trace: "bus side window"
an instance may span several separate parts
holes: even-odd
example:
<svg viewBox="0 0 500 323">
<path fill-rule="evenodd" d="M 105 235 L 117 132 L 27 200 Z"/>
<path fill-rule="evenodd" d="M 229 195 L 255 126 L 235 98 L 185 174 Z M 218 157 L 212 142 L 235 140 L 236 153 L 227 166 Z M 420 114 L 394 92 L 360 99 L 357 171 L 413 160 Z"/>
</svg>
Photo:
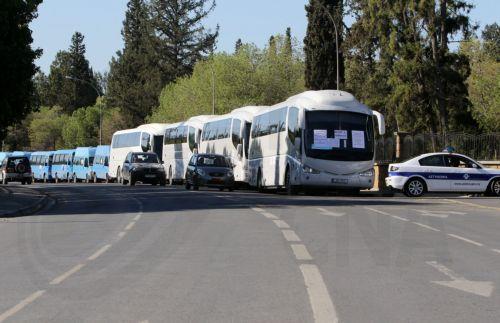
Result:
<svg viewBox="0 0 500 323">
<path fill-rule="evenodd" d="M 298 109 L 294 107 L 290 107 L 288 113 L 288 135 L 290 140 L 293 145 L 295 145 L 297 137 L 299 140 L 301 136 L 301 134 L 298 117 L 299 117 L 299 111 Z M 297 152 L 297 153 L 301 154 L 301 147 L 300 147 Z"/>
</svg>

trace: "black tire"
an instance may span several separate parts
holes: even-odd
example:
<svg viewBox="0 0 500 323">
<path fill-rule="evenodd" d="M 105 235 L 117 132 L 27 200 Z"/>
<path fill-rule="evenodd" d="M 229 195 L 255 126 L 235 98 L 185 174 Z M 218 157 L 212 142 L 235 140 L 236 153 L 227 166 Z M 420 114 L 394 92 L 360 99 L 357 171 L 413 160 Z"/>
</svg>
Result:
<svg viewBox="0 0 500 323">
<path fill-rule="evenodd" d="M 28 179 L 26 183 L 29 185 L 31 185 L 33 183 L 33 179 L 31 178 L 29 179 Z"/>
<path fill-rule="evenodd" d="M 21 185 L 26 185 L 26 181 L 24 180 L 22 180 L 21 183 Z"/>
<path fill-rule="evenodd" d="M 135 181 L 132 175 L 130 175 L 130 180 L 128 182 L 128 186 L 135 186 Z"/>
<path fill-rule="evenodd" d="M 9 184 L 8 183 L 8 179 L 4 177 L 2 180 L 2 184 L 5 185 Z"/>
<path fill-rule="evenodd" d="M 197 186 L 193 186 L 193 190 L 196 191 L 200 190 L 199 189 L 199 187 Z"/>
<path fill-rule="evenodd" d="M 493 196 L 500 197 L 500 178 L 496 178 L 498 179 L 495 179 L 491 182 L 489 187 L 489 191 Z"/>
<path fill-rule="evenodd" d="M 159 184 L 161 187 L 165 187 L 166 185 L 166 180 L 161 180 L 159 183 Z"/>
<path fill-rule="evenodd" d="M 292 185 L 291 184 L 291 176 L 288 166 L 285 173 L 285 191 L 287 195 L 296 195 L 297 193 L 297 188 Z"/>
<path fill-rule="evenodd" d="M 186 179 L 185 188 L 186 190 L 190 190 L 191 189 L 191 185 Z"/>
<path fill-rule="evenodd" d="M 265 191 L 264 187 L 262 183 L 262 178 L 261 171 L 259 168 L 258 172 L 257 181 L 257 188 L 258 192 L 262 193 L 266 192 Z"/>
<path fill-rule="evenodd" d="M 219 188 L 219 191 L 222 191 L 220 192 L 224 191 L 224 188 L 220 187 L 222 188 Z"/>
<path fill-rule="evenodd" d="M 423 195 L 426 189 L 426 187 L 425 183 L 422 179 L 418 178 L 410 178 L 405 185 L 404 190 L 404 194 L 409 197 L 419 197 Z"/>
</svg>

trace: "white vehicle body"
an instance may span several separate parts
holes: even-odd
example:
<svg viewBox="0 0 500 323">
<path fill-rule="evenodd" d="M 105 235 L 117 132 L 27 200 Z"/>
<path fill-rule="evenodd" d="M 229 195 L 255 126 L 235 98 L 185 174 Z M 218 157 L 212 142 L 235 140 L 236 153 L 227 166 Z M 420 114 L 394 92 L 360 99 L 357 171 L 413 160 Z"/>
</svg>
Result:
<svg viewBox="0 0 500 323">
<path fill-rule="evenodd" d="M 165 128 L 164 134 L 163 151 L 163 160 L 167 178 L 171 181 L 180 181 L 184 180 L 187 166 L 193 154 L 197 149 L 204 123 L 212 118 L 212 116 L 198 116 L 190 118 L 189 120 L 183 122 L 172 124 Z"/>
<path fill-rule="evenodd" d="M 352 189 L 372 188 L 374 181 L 374 153 L 375 149 L 373 116 L 377 118 L 380 134 L 385 134 L 385 125 L 383 116 L 357 101 L 351 94 L 342 91 L 325 90 L 321 91 L 308 91 L 290 98 L 286 101 L 269 108 L 265 112 L 257 114 L 253 119 L 250 143 L 249 163 L 250 185 L 261 187 L 282 187 L 288 185 L 295 187 L 312 187 Z"/>
<path fill-rule="evenodd" d="M 155 152 L 161 159 L 163 144 L 163 137 L 168 124 L 146 124 L 133 129 L 130 129 L 118 131 L 113 134 L 110 150 L 109 165 L 109 176 L 112 178 L 117 178 L 127 155 L 130 152 Z"/>
<path fill-rule="evenodd" d="M 404 191 L 409 180 L 415 178 L 421 179 L 425 184 L 425 191 L 432 192 L 487 192 L 491 187 L 493 179 L 500 179 L 500 170 L 486 168 L 479 163 L 464 155 L 444 152 L 439 153 L 434 153 L 424 154 L 402 163 L 389 164 L 389 175 L 385 180 L 387 186 L 395 189 Z"/>
<path fill-rule="evenodd" d="M 203 153 L 224 155 L 230 159 L 233 166 L 235 181 L 239 183 L 249 183 L 248 160 L 250 133 L 253 116 L 257 113 L 266 109 L 266 107 L 248 106 L 233 110 L 231 113 L 214 118 L 204 124 L 201 140 L 199 147 L 199 152 Z"/>
</svg>

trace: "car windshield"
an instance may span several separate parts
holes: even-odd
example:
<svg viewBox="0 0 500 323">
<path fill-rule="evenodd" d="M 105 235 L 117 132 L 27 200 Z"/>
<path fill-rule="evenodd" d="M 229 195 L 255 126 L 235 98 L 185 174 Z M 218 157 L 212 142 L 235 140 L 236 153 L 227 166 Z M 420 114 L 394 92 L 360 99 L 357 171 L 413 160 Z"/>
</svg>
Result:
<svg viewBox="0 0 500 323">
<path fill-rule="evenodd" d="M 197 165 L 199 166 L 220 167 L 229 167 L 229 165 L 226 158 L 222 156 L 200 156 L 197 161 Z"/>
<path fill-rule="evenodd" d="M 132 163 L 158 163 L 158 159 L 157 155 L 153 154 L 134 154 L 132 157 Z"/>
</svg>

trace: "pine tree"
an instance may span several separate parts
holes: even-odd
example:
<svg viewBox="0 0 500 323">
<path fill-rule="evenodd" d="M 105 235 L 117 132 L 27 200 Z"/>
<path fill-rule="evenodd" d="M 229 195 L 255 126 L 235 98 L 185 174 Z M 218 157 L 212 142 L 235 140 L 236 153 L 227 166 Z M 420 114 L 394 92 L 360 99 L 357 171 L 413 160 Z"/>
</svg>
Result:
<svg viewBox="0 0 500 323">
<path fill-rule="evenodd" d="M 143 0 L 130 0 L 127 6 L 126 18 L 123 24 L 122 36 L 124 41 L 124 49 L 117 53 L 117 57 L 111 60 L 108 81 L 107 93 L 109 105 L 119 107 L 127 116 L 131 127 L 142 123 L 153 107 L 158 106 L 158 98 L 163 85 L 158 67 L 159 58 L 154 51 L 153 43 L 154 37 L 147 5 Z"/>
<path fill-rule="evenodd" d="M 31 21 L 37 17 L 37 9 L 42 0 L 10 0 L 8 1 L 0 1 L 0 15 L 1 19 L 0 28 L 0 122 L 0 139 L 4 137 L 8 125 L 21 121 L 33 108 L 36 108 L 36 95 L 33 77 L 38 69 L 34 63 L 35 59 L 41 55 L 42 51 L 31 47 L 33 41 L 29 25 Z"/>
<path fill-rule="evenodd" d="M 86 50 L 84 42 L 84 37 L 81 33 L 77 32 L 73 35 L 71 45 L 68 51 L 62 51 L 58 52 L 54 61 L 51 65 L 50 72 L 48 79 L 48 92 L 46 98 L 41 98 L 42 102 L 46 102 L 48 106 L 60 106 L 67 113 L 71 113 L 79 108 L 94 105 L 98 96 L 96 91 L 97 81 L 87 59 L 85 57 Z"/>
<path fill-rule="evenodd" d="M 161 58 L 159 62 L 159 67 L 162 73 L 162 79 L 165 84 L 173 81 L 179 77 L 191 74 L 194 66 L 197 61 L 212 53 L 215 48 L 219 27 L 213 32 L 204 28 L 202 22 L 215 7 L 215 0 L 151 0 L 152 18 L 152 22 L 156 38 L 155 46 L 157 55 Z"/>
<path fill-rule="evenodd" d="M 334 19 L 338 32 L 339 66 L 340 86 L 344 81 L 344 62 L 342 50 L 343 18 L 343 0 L 310 0 L 310 4 L 306 6 L 308 21 L 307 33 L 304 42 L 305 60 L 306 68 L 305 73 L 306 87 L 313 90 L 330 89 L 337 89 L 337 75 L 336 38 L 334 25 L 330 16 Z"/>
<path fill-rule="evenodd" d="M 239 53 L 238 52 L 241 48 L 243 46 L 242 39 L 240 38 L 236 41 L 235 46 L 235 53 Z"/>
</svg>

